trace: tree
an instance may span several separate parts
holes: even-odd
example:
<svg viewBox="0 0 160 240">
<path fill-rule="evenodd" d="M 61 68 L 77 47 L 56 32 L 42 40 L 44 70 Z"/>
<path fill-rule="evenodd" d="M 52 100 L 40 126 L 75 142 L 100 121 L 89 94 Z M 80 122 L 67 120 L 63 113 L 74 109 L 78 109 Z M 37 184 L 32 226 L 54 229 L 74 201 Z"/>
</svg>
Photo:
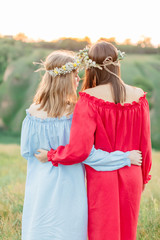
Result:
<svg viewBox="0 0 160 240">
<path fill-rule="evenodd" d="M 84 41 L 88 43 L 89 44 L 91 44 L 91 41 L 89 37 L 87 36 L 83 39 L 81 40 Z"/>
<path fill-rule="evenodd" d="M 142 36 L 142 38 L 138 41 L 137 45 L 143 47 L 143 48 L 148 47 L 153 47 L 152 43 L 151 42 L 151 38 L 149 37 Z"/>
<path fill-rule="evenodd" d="M 116 44 L 116 38 L 114 37 L 109 38 L 105 38 L 101 37 L 98 41 L 98 42 L 103 41 L 109 42 L 113 44 Z"/>
<path fill-rule="evenodd" d="M 132 40 L 128 38 L 124 40 L 123 44 L 126 45 L 132 45 L 131 41 Z"/>
<path fill-rule="evenodd" d="M 19 33 L 13 38 L 16 40 L 22 41 L 23 42 L 27 42 L 28 38 L 24 33 Z"/>
</svg>

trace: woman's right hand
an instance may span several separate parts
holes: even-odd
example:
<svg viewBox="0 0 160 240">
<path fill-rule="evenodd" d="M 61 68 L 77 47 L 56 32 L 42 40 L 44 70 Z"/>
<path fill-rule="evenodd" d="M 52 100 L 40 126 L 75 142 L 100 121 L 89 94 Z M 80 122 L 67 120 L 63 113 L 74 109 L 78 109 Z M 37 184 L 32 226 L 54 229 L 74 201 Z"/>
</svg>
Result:
<svg viewBox="0 0 160 240">
<path fill-rule="evenodd" d="M 132 150 L 131 152 L 130 150 L 130 155 L 128 156 L 131 161 L 131 164 L 141 166 L 142 164 L 142 155 L 141 151 L 137 150 Z"/>
</svg>

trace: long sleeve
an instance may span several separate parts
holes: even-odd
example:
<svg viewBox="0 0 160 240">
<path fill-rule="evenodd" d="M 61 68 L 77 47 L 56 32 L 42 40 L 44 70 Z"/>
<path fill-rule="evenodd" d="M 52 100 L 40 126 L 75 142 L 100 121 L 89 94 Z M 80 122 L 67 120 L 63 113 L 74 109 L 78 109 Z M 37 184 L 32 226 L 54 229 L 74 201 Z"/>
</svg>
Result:
<svg viewBox="0 0 160 240">
<path fill-rule="evenodd" d="M 30 128 L 30 124 L 27 118 L 25 118 L 22 124 L 21 135 L 21 155 L 27 160 L 28 160 L 29 154 L 30 150 L 29 152 L 29 136 Z"/>
<path fill-rule="evenodd" d="M 32 122 L 28 116 L 26 116 L 22 124 L 21 135 L 21 155 L 27 160 L 33 156 L 35 152 L 35 149 L 38 149 L 38 140 L 36 132 L 37 130 L 33 121 Z"/>
<path fill-rule="evenodd" d="M 100 149 L 96 150 L 93 145 L 93 147 L 89 156 L 83 163 L 90 166 L 96 170 L 99 171 L 111 171 L 119 169 L 125 166 L 131 166 L 131 163 L 129 158 L 128 157 L 130 152 L 125 152 L 125 153 L 121 151 L 116 151 L 109 153 Z"/>
<path fill-rule="evenodd" d="M 141 148 L 143 160 L 142 163 L 143 183 L 146 184 L 151 179 L 151 175 L 149 175 L 150 169 L 151 171 L 152 159 L 151 151 L 152 149 L 151 144 L 150 127 L 150 123 L 149 106 L 147 100 L 146 101 L 142 107 L 142 124 L 141 141 Z"/>
<path fill-rule="evenodd" d="M 52 161 L 53 166 L 58 166 L 58 163 L 65 165 L 70 165 L 82 162 L 83 161 L 88 157 L 94 144 L 94 135 L 96 128 L 96 114 L 94 109 L 92 105 L 88 102 L 80 98 L 75 107 L 75 109 L 73 115 L 72 124 L 71 128 L 69 144 L 65 146 L 60 146 L 55 150 L 51 149 L 48 153 L 48 161 Z"/>
</svg>

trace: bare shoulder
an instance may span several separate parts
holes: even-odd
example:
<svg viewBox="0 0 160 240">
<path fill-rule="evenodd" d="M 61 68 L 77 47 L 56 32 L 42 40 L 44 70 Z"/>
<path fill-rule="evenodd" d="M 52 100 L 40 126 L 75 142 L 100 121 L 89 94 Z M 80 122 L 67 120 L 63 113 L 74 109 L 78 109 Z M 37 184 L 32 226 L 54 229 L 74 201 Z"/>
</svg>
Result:
<svg viewBox="0 0 160 240">
<path fill-rule="evenodd" d="M 136 90 L 136 94 L 139 98 L 143 96 L 144 95 L 144 91 L 140 88 L 135 88 Z"/>
<path fill-rule="evenodd" d="M 104 84 L 106 85 L 101 85 L 91 88 L 85 90 L 83 91 L 93 96 L 99 97 L 99 95 L 103 95 L 103 92 L 107 93 L 106 92 L 106 90 L 110 90 L 110 84 Z"/>
<path fill-rule="evenodd" d="M 85 92 L 92 96 L 97 97 L 95 98 L 101 99 L 105 101 L 109 101 L 113 102 L 113 98 L 110 84 L 103 84 L 105 85 L 100 85 L 93 88 L 88 89 L 83 92 Z"/>
<path fill-rule="evenodd" d="M 40 106 L 40 104 L 37 104 L 33 103 L 33 105 L 32 103 L 28 110 L 31 116 L 34 116 L 39 118 L 44 119 L 48 117 L 47 114 L 47 112 L 43 110 L 44 109 L 39 110 Z"/>
<path fill-rule="evenodd" d="M 94 88 L 89 88 L 87 89 L 86 89 L 82 92 L 84 92 L 91 95 L 94 93 Z"/>
<path fill-rule="evenodd" d="M 40 106 L 40 104 L 36 104 L 35 103 L 31 104 L 28 110 L 31 115 L 33 116 L 42 117 L 42 118 L 46 117 L 46 112 L 42 110 L 39 110 Z"/>
<path fill-rule="evenodd" d="M 31 113 L 31 114 L 38 110 L 39 107 L 40 106 L 34 103 L 32 103 L 28 109 L 29 113 Z"/>
<path fill-rule="evenodd" d="M 141 98 L 143 95 L 144 97 L 144 93 L 143 89 L 139 88 L 129 85 L 125 84 L 126 92 L 127 101 L 138 101 L 140 97 Z"/>
</svg>

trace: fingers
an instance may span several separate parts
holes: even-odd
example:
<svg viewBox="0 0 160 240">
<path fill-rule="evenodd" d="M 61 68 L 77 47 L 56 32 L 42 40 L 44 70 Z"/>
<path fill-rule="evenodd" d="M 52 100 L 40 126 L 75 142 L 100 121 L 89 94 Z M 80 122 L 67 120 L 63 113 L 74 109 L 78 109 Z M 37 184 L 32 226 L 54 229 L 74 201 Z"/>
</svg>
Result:
<svg viewBox="0 0 160 240">
<path fill-rule="evenodd" d="M 140 153 L 143 153 L 139 150 L 134 150 Z"/>
<path fill-rule="evenodd" d="M 135 163 L 135 165 L 140 166 L 141 166 L 141 163 L 137 163 L 139 162 Z"/>
<path fill-rule="evenodd" d="M 143 159 L 142 158 L 142 154 L 138 153 L 139 158 Z"/>
<path fill-rule="evenodd" d="M 139 154 L 142 155 L 142 152 L 139 150 L 133 150 L 134 152 Z"/>
<path fill-rule="evenodd" d="M 137 155 L 140 160 L 142 160 L 142 155 L 139 151 L 137 154 Z"/>
<path fill-rule="evenodd" d="M 39 149 L 36 151 L 42 153 L 48 151 L 44 149 Z"/>
<path fill-rule="evenodd" d="M 141 151 L 139 150 L 134 150 L 138 153 L 141 154 Z"/>
<path fill-rule="evenodd" d="M 142 164 L 142 160 L 137 158 L 137 159 L 138 160 L 134 159 L 133 164 L 139 166 L 143 165 Z"/>
<path fill-rule="evenodd" d="M 142 161 L 140 160 L 138 163 L 139 167 L 140 166 L 142 165 Z"/>
<path fill-rule="evenodd" d="M 34 154 L 34 155 L 38 160 L 39 158 L 39 154 Z"/>
<path fill-rule="evenodd" d="M 39 155 L 40 154 L 34 154 L 34 155 L 37 159 L 38 160 L 42 163 L 45 163 L 46 161 L 42 159 L 41 158 Z"/>
<path fill-rule="evenodd" d="M 33 155 L 37 158 L 39 158 L 39 156 L 42 152 L 43 150 L 42 149 L 38 149 L 37 152 L 41 153 L 39 154 L 35 154 Z"/>
</svg>

